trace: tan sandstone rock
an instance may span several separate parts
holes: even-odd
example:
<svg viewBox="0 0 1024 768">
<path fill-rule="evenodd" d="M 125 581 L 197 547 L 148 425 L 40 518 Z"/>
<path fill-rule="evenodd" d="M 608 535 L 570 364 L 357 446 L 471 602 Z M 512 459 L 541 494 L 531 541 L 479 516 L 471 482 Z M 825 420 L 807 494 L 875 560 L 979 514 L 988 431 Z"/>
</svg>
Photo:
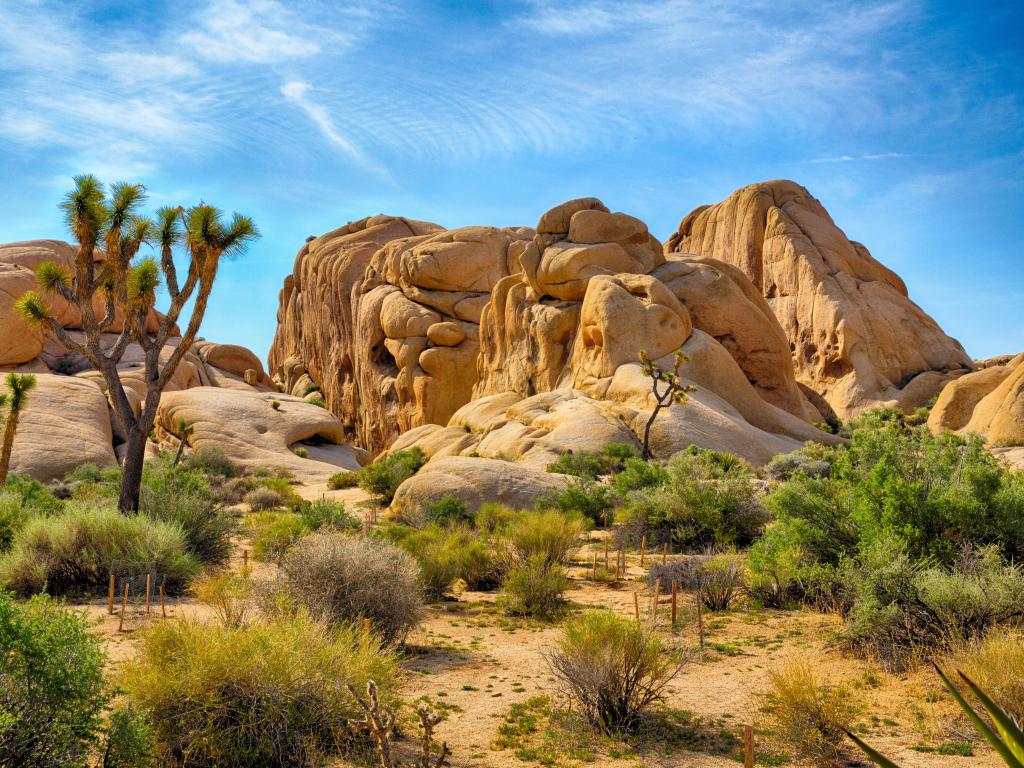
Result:
<svg viewBox="0 0 1024 768">
<path fill-rule="evenodd" d="M 210 387 L 197 387 L 163 394 L 157 416 L 157 434 L 166 442 L 175 443 L 176 423 L 183 418 L 194 430 L 188 442 L 193 451 L 208 447 L 220 448 L 233 462 L 249 469 L 284 467 L 301 479 L 322 480 L 343 469 L 356 470 L 360 465 L 352 448 L 345 443 L 341 421 L 325 409 L 283 394 Z M 309 457 L 302 458 L 293 453 L 296 447 L 304 447 Z"/>
<path fill-rule="evenodd" d="M 16 433 L 10 471 L 43 481 L 62 477 L 77 466 L 86 463 L 101 465 L 113 464 L 115 460 L 111 427 L 106 399 L 99 387 L 92 382 L 74 377 L 39 373 L 36 387 L 30 393 Z"/>
<path fill-rule="evenodd" d="M 922 373 L 972 370 L 972 363 L 959 343 L 944 334 L 934 321 L 909 299 L 904 281 L 873 258 L 864 245 L 848 240 L 818 201 L 802 187 L 790 181 L 773 181 L 747 186 L 717 205 L 700 207 L 686 216 L 666 245 L 666 251 L 696 254 L 726 262 L 742 269 L 767 300 L 789 340 L 797 380 L 822 398 L 843 419 L 879 403 L 893 403 L 909 408 L 925 404 L 949 378 L 933 377 L 919 381 L 911 396 L 903 394 L 909 382 Z"/>
<path fill-rule="evenodd" d="M 414 511 L 447 495 L 453 495 L 465 502 L 471 512 L 476 512 L 484 502 L 497 502 L 516 508 L 531 508 L 539 497 L 553 490 L 560 490 L 570 481 L 566 476 L 553 474 L 511 462 L 492 459 L 449 456 L 429 462 L 418 473 L 401 484 L 390 507 L 400 514 L 404 511 Z"/>
</svg>

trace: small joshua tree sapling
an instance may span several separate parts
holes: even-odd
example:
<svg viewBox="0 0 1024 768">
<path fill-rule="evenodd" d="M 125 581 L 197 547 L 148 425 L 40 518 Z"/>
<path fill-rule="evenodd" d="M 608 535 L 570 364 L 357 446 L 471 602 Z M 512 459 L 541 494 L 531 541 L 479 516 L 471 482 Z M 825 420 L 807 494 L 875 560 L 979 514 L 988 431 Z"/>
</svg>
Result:
<svg viewBox="0 0 1024 768">
<path fill-rule="evenodd" d="M 656 362 L 651 360 L 645 351 L 641 350 L 639 356 L 642 366 L 643 373 L 651 379 L 653 392 L 655 399 L 655 406 L 645 426 L 643 438 L 643 458 L 649 460 L 651 456 L 649 445 L 650 430 L 659 412 L 675 403 L 679 405 L 686 404 L 687 394 L 696 391 L 696 386 L 682 383 L 679 371 L 689 359 L 681 349 L 674 353 L 674 370 L 663 370 Z"/>
</svg>

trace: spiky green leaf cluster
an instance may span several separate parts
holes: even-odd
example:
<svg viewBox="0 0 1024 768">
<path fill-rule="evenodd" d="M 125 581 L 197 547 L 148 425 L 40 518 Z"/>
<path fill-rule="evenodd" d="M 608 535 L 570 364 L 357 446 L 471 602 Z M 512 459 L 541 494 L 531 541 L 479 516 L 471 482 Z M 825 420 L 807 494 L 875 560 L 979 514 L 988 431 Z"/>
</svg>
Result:
<svg viewBox="0 0 1024 768">
<path fill-rule="evenodd" d="M 144 257 L 129 269 L 127 285 L 129 302 L 134 306 L 151 305 L 155 300 L 155 293 L 160 283 L 160 269 L 154 257 Z"/>
<path fill-rule="evenodd" d="M 9 372 L 6 378 L 7 386 L 10 392 L 7 400 L 11 412 L 20 412 L 23 408 L 27 400 L 27 393 L 36 387 L 37 380 L 35 376 L 31 374 L 20 374 L 13 372 Z"/>
<path fill-rule="evenodd" d="M 37 283 L 40 289 L 45 292 L 55 292 L 61 287 L 69 287 L 69 276 L 67 270 L 63 265 L 53 261 L 48 260 L 39 263 L 35 271 Z"/>
<path fill-rule="evenodd" d="M 975 728 L 993 748 L 1009 768 L 1024 768 L 1024 732 L 1002 708 L 998 705 L 965 674 L 957 669 L 957 673 L 964 684 L 978 700 L 995 727 L 988 724 L 936 664 L 935 669 L 947 689 L 971 721 Z M 874 762 L 883 768 L 900 768 L 900 766 L 880 753 L 854 734 L 846 732 L 850 739 Z"/>
<path fill-rule="evenodd" d="M 29 323 L 33 325 L 39 325 L 45 322 L 50 316 L 50 308 L 37 291 L 29 291 L 20 297 L 15 303 L 14 307 L 16 312 Z"/>
</svg>

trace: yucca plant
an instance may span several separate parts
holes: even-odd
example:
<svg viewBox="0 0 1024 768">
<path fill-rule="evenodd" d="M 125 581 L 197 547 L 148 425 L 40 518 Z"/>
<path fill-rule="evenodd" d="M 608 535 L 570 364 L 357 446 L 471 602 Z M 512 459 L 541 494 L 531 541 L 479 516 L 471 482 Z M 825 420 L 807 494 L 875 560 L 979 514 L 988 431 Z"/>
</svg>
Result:
<svg viewBox="0 0 1024 768">
<path fill-rule="evenodd" d="M 674 370 L 662 370 L 655 361 L 651 360 L 644 349 L 639 354 L 643 373 L 652 380 L 652 391 L 655 401 L 655 406 L 645 426 L 642 444 L 642 456 L 646 461 L 652 458 L 649 447 L 650 430 L 660 410 L 673 404 L 684 405 L 687 401 L 687 395 L 697 390 L 695 386 L 681 383 L 680 370 L 689 359 L 680 348 L 674 354 Z M 659 384 L 665 384 L 665 390 L 659 390 Z"/>
<path fill-rule="evenodd" d="M 7 414 L 4 424 L 3 438 L 0 444 L 0 487 L 6 482 L 13 447 L 13 443 L 21 414 L 27 402 L 27 393 L 36 386 L 36 377 L 30 374 L 19 374 L 12 372 L 5 377 L 10 393 L 0 394 L 0 411 L 7 408 Z"/>
<path fill-rule="evenodd" d="M 119 499 L 120 511 L 136 511 L 139 505 L 144 454 L 162 392 L 197 336 L 221 259 L 242 252 L 259 234 L 251 218 L 236 214 L 227 222 L 219 209 L 201 202 L 192 208 L 170 207 L 160 208 L 152 220 L 138 213 L 147 199 L 144 185 L 119 182 L 106 189 L 93 175 L 82 175 L 74 178 L 75 185 L 61 205 L 67 226 L 79 246 L 70 264 L 45 260 L 35 268 L 38 290 L 26 292 L 15 304 L 23 318 L 46 329 L 70 351 L 84 356 L 103 377 L 112 410 L 127 439 Z M 118 364 L 132 342 L 144 349 L 146 391 L 140 407 L 133 409 L 118 371 Z M 77 310 L 85 340 L 71 336 L 52 310 L 47 297 L 57 297 Z M 171 335 L 178 335 L 177 322 L 191 299 L 191 313 L 179 343 L 165 359 L 160 355 Z M 163 315 L 152 315 L 161 282 L 170 301 Z M 122 330 L 113 346 L 101 345 L 102 336 L 120 321 Z M 180 249 L 188 256 L 187 272 L 180 276 L 175 265 L 175 251 Z M 138 255 L 143 244 L 151 244 L 160 257 Z"/>
<path fill-rule="evenodd" d="M 171 466 L 177 466 L 180 461 L 187 443 L 194 431 L 194 427 L 187 422 L 184 418 L 179 418 L 175 424 L 175 433 L 181 439 L 174 459 Z"/>
<path fill-rule="evenodd" d="M 985 713 L 991 718 L 992 725 L 985 721 L 979 713 L 941 670 L 938 665 L 934 665 L 937 672 L 943 683 L 978 731 L 1000 756 L 1008 768 L 1024 768 L 1024 732 L 1018 724 L 962 671 L 957 670 L 957 674 L 967 688 L 977 699 Z M 875 763 L 883 768 L 901 768 L 898 764 L 882 755 L 854 734 L 847 731 L 847 735 Z"/>
</svg>

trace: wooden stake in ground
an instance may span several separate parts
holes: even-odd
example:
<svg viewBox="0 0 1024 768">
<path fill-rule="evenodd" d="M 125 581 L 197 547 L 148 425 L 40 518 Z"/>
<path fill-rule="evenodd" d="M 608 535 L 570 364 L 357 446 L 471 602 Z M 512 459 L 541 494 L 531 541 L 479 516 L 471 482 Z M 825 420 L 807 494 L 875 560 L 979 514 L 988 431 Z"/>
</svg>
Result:
<svg viewBox="0 0 1024 768">
<path fill-rule="evenodd" d="M 129 581 L 126 580 L 123 592 L 123 596 L 119 622 L 118 632 L 123 631 L 124 616 L 126 611 L 129 587 Z"/>
<path fill-rule="evenodd" d="M 678 580 L 673 579 L 671 585 L 671 620 L 672 626 L 675 626 L 677 619 L 677 602 Z"/>
<path fill-rule="evenodd" d="M 744 728 L 744 768 L 754 768 L 753 730 L 751 725 L 746 725 Z"/>
<path fill-rule="evenodd" d="M 243 567 L 246 568 L 248 567 L 248 550 L 244 548 L 242 552 L 243 556 Z"/>
<path fill-rule="evenodd" d="M 609 543 L 607 538 L 604 543 L 604 558 L 605 568 L 606 572 L 610 572 L 609 563 Z"/>
<path fill-rule="evenodd" d="M 593 555 L 592 576 L 592 580 L 596 582 L 597 580 L 597 554 L 596 551 Z"/>
<path fill-rule="evenodd" d="M 363 618 L 363 630 L 365 634 L 370 634 L 372 627 L 372 621 L 368 618 Z"/>
<path fill-rule="evenodd" d="M 654 584 L 652 604 L 652 621 L 656 623 L 657 617 L 658 606 L 660 595 L 660 579 L 657 579 Z"/>
<path fill-rule="evenodd" d="M 704 650 L 704 631 L 702 609 L 702 590 L 698 592 L 697 607 L 697 612 L 700 648 Z"/>
<path fill-rule="evenodd" d="M 662 562 L 663 566 L 667 561 L 668 549 L 668 544 L 667 542 L 663 544 L 662 553 Z"/>
<path fill-rule="evenodd" d="M 164 592 L 164 585 L 161 583 L 159 587 L 159 594 L 162 616 L 166 619 L 165 597 Z"/>
<path fill-rule="evenodd" d="M 112 572 L 109 579 L 108 602 L 108 615 L 114 615 L 115 588 L 115 576 Z"/>
<path fill-rule="evenodd" d="M 622 578 L 626 578 L 627 574 L 627 560 L 625 547 L 623 546 L 619 551 L 619 558 L 622 564 L 621 569 Z"/>
<path fill-rule="evenodd" d="M 633 593 L 634 601 L 635 617 L 638 622 L 640 619 L 638 592 L 634 591 Z"/>
<path fill-rule="evenodd" d="M 644 536 L 642 536 L 640 552 L 640 567 L 643 568 L 645 563 L 645 554 L 647 542 L 647 538 L 645 534 Z"/>
<path fill-rule="evenodd" d="M 151 573 L 147 573 L 146 578 L 146 614 L 150 614 L 151 602 Z"/>
</svg>

